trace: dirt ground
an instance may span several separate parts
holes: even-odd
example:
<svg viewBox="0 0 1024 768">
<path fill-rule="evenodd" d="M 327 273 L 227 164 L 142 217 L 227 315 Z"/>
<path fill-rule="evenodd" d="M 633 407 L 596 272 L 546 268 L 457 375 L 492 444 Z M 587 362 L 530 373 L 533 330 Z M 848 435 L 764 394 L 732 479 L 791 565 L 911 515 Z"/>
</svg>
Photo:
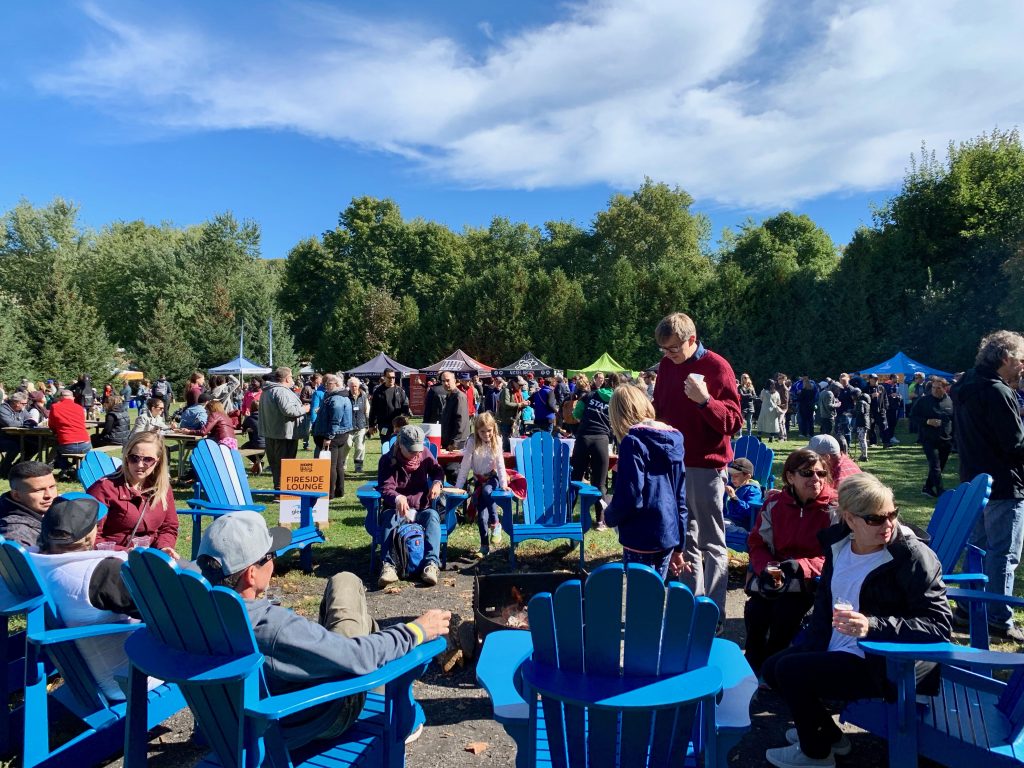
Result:
<svg viewBox="0 0 1024 768">
<path fill-rule="evenodd" d="M 433 664 L 425 677 L 415 685 L 415 696 L 426 712 L 427 724 L 421 737 L 407 748 L 407 763 L 421 768 L 451 768 L 455 766 L 514 766 L 515 745 L 491 716 L 491 707 L 485 692 L 476 685 L 475 666 L 472 660 L 461 659 L 447 672 L 438 664 Z M 382 624 L 410 620 L 432 606 L 450 609 L 461 621 L 472 622 L 473 577 L 478 573 L 501 572 L 509 570 L 503 551 L 480 564 L 467 560 L 451 561 L 438 587 L 429 589 L 406 582 L 399 591 L 384 593 L 369 578 L 364 561 L 361 570 L 346 555 L 321 563 L 316 578 L 289 578 L 287 573 L 275 582 L 285 604 L 308 616 L 314 616 L 326 576 L 344 567 L 359 573 L 367 583 L 367 598 L 372 613 Z M 759 691 L 751 705 L 752 729 L 728 758 L 731 765 L 765 766 L 764 749 L 784 744 L 783 733 L 790 724 L 784 703 L 771 691 Z M 150 760 L 152 766 L 192 766 L 204 752 L 190 745 L 191 717 L 186 711 L 165 722 L 152 733 Z M 855 747 L 850 756 L 838 759 L 838 765 L 874 766 L 886 764 L 885 741 L 847 726 Z M 736 569 L 728 597 L 725 636 L 743 645 L 742 611 L 744 599 L 739 580 L 742 570 Z M 563 548 L 548 556 L 520 558 L 520 570 L 540 571 L 571 568 L 576 554 Z M 477 755 L 465 750 L 473 742 L 485 743 L 487 748 Z M 602 561 L 588 559 L 588 567 L 596 567 Z M 109 765 L 121 765 L 120 759 Z"/>
</svg>

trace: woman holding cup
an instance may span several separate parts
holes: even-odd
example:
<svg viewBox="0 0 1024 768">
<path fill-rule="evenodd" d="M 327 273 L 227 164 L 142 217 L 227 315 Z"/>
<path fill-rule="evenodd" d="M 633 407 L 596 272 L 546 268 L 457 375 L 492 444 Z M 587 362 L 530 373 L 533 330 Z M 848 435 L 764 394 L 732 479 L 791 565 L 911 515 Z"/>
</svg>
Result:
<svg viewBox="0 0 1024 768">
<path fill-rule="evenodd" d="M 111 542 L 117 550 L 127 550 L 139 546 L 152 546 L 160 549 L 175 559 L 180 559 L 175 549 L 178 536 L 178 520 L 172 492 L 163 440 L 157 432 L 143 432 L 132 435 L 123 451 L 123 463 L 120 469 L 94 483 L 88 490 L 89 494 L 108 507 L 108 514 L 98 522 L 97 543 Z"/>
<path fill-rule="evenodd" d="M 747 540 L 751 566 L 746 588 L 749 597 L 744 610 L 746 633 L 745 655 L 753 670 L 759 674 L 762 665 L 768 657 L 788 647 L 796 634 L 805 615 L 814 603 L 813 585 L 824 564 L 824 553 L 818 534 L 833 524 L 835 513 L 835 496 L 829 481 L 828 470 L 817 453 L 806 448 L 793 451 L 786 460 L 782 474 L 783 488 L 769 492 Z"/>
<path fill-rule="evenodd" d="M 950 639 L 952 619 L 940 565 L 933 551 L 908 527 L 900 524 L 892 490 L 868 473 L 847 477 L 840 486 L 838 498 L 841 522 L 821 534 L 826 554 L 809 629 L 799 645 L 772 656 L 763 665 L 764 680 L 789 704 L 796 727 L 785 733 L 789 746 L 766 750 L 766 758 L 774 765 L 834 766 L 834 754 L 848 754 L 852 745 L 836 724 L 823 701 L 843 701 L 884 696 L 891 692 L 883 657 L 866 655 L 859 645 L 860 640 L 911 643 L 945 642 Z M 920 691 L 922 679 L 935 665 L 918 663 L 916 673 Z"/>
</svg>

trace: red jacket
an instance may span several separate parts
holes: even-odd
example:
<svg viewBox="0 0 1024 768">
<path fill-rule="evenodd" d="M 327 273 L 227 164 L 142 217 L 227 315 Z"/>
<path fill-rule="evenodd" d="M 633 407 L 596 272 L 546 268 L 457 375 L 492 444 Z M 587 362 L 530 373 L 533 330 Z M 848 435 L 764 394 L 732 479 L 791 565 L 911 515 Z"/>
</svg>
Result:
<svg viewBox="0 0 1024 768">
<path fill-rule="evenodd" d="M 684 436 L 685 467 L 722 469 L 733 459 L 731 437 L 740 431 L 743 422 L 735 375 L 729 363 L 722 357 L 699 344 L 695 354 L 679 365 L 665 357 L 660 361 L 654 394 L 654 405 L 657 417 L 680 431 Z M 703 408 L 687 397 L 684 391 L 685 380 L 692 373 L 702 373 L 711 398 Z"/>
<path fill-rule="evenodd" d="M 401 495 L 406 496 L 410 509 L 419 510 L 427 508 L 427 493 L 435 482 L 444 483 L 444 470 L 428 449 L 423 451 L 421 461 L 417 469 L 410 473 L 403 465 L 398 455 L 398 449 L 397 445 L 381 457 L 378 466 L 378 491 L 381 495 L 384 509 L 394 509 L 396 496 Z"/>
<path fill-rule="evenodd" d="M 70 398 L 63 398 L 54 402 L 50 410 L 47 424 L 54 434 L 55 441 L 58 446 L 79 443 L 90 443 L 90 437 L 85 424 L 86 415 L 83 407 Z"/>
<path fill-rule="evenodd" d="M 202 428 L 197 430 L 182 430 L 188 433 L 208 437 L 218 443 L 225 439 L 235 437 L 234 424 L 232 420 L 224 414 L 215 412 L 208 415 L 208 420 Z"/>
<path fill-rule="evenodd" d="M 799 560 L 805 579 L 820 575 L 824 562 L 824 552 L 817 533 L 833 524 L 832 515 L 835 508 L 835 495 L 831 487 L 826 485 L 819 497 L 801 507 L 787 489 L 770 491 L 766 500 L 756 518 L 755 525 L 748 538 L 748 547 L 751 566 L 755 574 L 760 574 L 769 561 L 781 561 L 791 559 Z"/>
<path fill-rule="evenodd" d="M 178 518 L 175 508 L 173 493 L 169 488 L 162 508 L 148 503 L 128 487 L 122 475 L 101 478 L 88 489 L 89 494 L 108 507 L 107 515 L 99 521 L 97 540 L 113 542 L 119 550 L 131 548 L 131 532 L 142 514 L 143 518 L 139 524 L 134 535 L 155 537 L 150 546 L 155 548 L 176 547 L 178 535 Z"/>
</svg>

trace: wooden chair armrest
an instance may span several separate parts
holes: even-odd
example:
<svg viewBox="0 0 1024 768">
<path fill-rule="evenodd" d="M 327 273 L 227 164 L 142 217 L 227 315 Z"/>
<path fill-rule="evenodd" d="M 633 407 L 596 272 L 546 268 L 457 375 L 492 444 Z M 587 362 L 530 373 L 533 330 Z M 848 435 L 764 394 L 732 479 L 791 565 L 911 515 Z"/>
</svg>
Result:
<svg viewBox="0 0 1024 768">
<path fill-rule="evenodd" d="M 432 658 L 443 652 L 447 645 L 443 638 L 437 638 L 415 648 L 407 654 L 368 674 L 344 680 L 331 681 L 290 693 L 269 697 L 246 707 L 246 715 L 261 720 L 278 720 L 314 706 L 337 700 L 357 693 L 366 692 L 397 679 L 415 670 L 418 666 L 429 664 Z"/>
<path fill-rule="evenodd" d="M 524 681 L 543 695 L 565 702 L 598 710 L 639 711 L 671 708 L 710 697 L 716 697 L 722 690 L 722 672 L 717 668 L 705 667 L 678 675 L 658 679 L 638 677 L 615 678 L 567 672 L 528 660 L 521 665 Z"/>
<path fill-rule="evenodd" d="M 178 514 L 201 514 L 196 510 L 203 510 L 214 514 L 235 511 L 247 511 L 262 512 L 266 509 L 265 505 L 256 504 L 250 505 L 232 505 L 220 503 L 214 503 L 202 500 L 194 499 L 190 499 L 186 502 L 193 510 L 177 510 Z"/>
</svg>

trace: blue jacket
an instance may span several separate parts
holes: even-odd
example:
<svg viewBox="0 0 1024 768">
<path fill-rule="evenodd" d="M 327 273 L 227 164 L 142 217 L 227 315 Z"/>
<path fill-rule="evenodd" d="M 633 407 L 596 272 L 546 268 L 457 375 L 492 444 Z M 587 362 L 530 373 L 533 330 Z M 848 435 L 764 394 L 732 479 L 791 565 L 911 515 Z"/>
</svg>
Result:
<svg viewBox="0 0 1024 768">
<path fill-rule="evenodd" d="M 662 551 L 668 549 L 682 551 L 687 523 L 683 437 L 680 432 L 659 422 L 647 421 L 633 427 L 621 441 L 612 501 L 605 513 L 607 524 L 618 527 L 620 543 L 630 549 L 643 552 Z"/>
<path fill-rule="evenodd" d="M 731 499 L 726 495 L 724 501 L 724 513 L 725 517 L 743 528 L 749 530 L 754 522 L 755 516 L 763 504 L 764 496 L 761 487 L 755 480 L 735 489 L 736 499 Z"/>
<path fill-rule="evenodd" d="M 538 422 L 548 421 L 549 422 L 554 421 L 557 413 L 557 400 L 555 396 L 553 388 L 546 384 L 536 391 L 531 397 L 531 401 L 535 409 L 535 417 Z"/>
<path fill-rule="evenodd" d="M 315 424 L 318 412 L 322 404 L 325 394 L 322 384 L 314 390 L 310 402 L 310 424 Z"/>
<path fill-rule="evenodd" d="M 312 427 L 312 434 L 319 437 L 332 437 L 353 431 L 352 401 L 347 397 L 347 390 L 337 390 L 326 394 L 321 404 L 317 418 Z"/>
</svg>

